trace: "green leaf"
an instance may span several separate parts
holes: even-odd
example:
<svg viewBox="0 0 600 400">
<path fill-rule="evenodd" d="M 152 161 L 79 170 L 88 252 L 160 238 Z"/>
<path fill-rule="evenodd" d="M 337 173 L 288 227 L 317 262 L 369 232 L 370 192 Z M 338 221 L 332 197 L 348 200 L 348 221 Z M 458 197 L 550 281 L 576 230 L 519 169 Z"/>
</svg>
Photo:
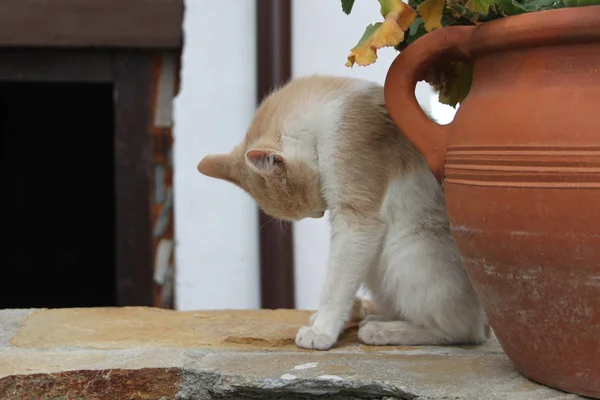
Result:
<svg viewBox="0 0 600 400">
<path fill-rule="evenodd" d="M 380 4 L 380 11 L 381 15 L 385 18 L 385 17 L 390 11 L 391 5 L 389 1 L 383 0 L 378 0 Z"/>
<path fill-rule="evenodd" d="M 525 0 L 521 2 L 517 0 L 512 0 L 512 4 L 516 7 L 526 12 L 532 12 L 546 10 L 550 9 L 555 8 L 556 0 Z"/>
<path fill-rule="evenodd" d="M 421 17 L 417 16 L 415 20 L 411 26 L 409 28 L 409 34 L 410 38 L 412 38 L 416 36 L 419 37 L 423 35 L 427 32 L 425 28 L 424 23 Z M 414 41 L 409 39 L 408 42 Z"/>
<path fill-rule="evenodd" d="M 341 0 L 342 8 L 343 12 L 348 15 L 351 13 L 355 0 Z"/>
<path fill-rule="evenodd" d="M 494 0 L 471 0 L 469 8 L 474 11 L 484 14 L 487 14 L 492 6 L 494 6 L 495 2 Z"/>
<path fill-rule="evenodd" d="M 403 51 L 408 45 L 412 43 L 427 33 L 425 28 L 424 23 L 421 17 L 417 16 L 405 35 L 404 40 L 397 46 L 394 48 L 398 51 Z"/>
<path fill-rule="evenodd" d="M 461 103 L 467 96 L 470 90 L 472 79 L 472 69 L 471 65 L 460 62 L 453 63 L 454 75 L 449 85 L 447 93 L 440 93 L 439 100 L 442 104 L 446 104 L 455 108 L 457 104 Z"/>
<path fill-rule="evenodd" d="M 600 5 L 600 0 L 559 0 L 559 4 L 560 3 L 565 7 L 578 7 L 596 5 Z"/>
<path fill-rule="evenodd" d="M 509 16 L 521 14 L 526 12 L 526 10 L 522 8 L 521 4 L 519 4 L 515 5 L 512 0 L 496 0 L 497 5 L 499 6 L 502 11 L 504 15 Z"/>
</svg>

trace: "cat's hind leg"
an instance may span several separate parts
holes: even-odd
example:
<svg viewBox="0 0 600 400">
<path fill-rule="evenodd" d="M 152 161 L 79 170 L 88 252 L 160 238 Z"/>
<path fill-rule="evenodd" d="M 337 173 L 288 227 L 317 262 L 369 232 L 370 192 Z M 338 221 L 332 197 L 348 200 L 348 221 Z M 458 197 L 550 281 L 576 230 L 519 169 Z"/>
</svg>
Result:
<svg viewBox="0 0 600 400">
<path fill-rule="evenodd" d="M 360 322 L 373 315 L 378 314 L 378 310 L 372 301 L 357 296 L 355 298 L 351 315 L 351 321 Z"/>
<path fill-rule="evenodd" d="M 396 319 L 386 314 L 370 314 L 365 317 L 365 318 L 361 320 L 359 326 L 361 327 L 365 325 L 370 322 L 386 322 L 391 321 Z"/>
<path fill-rule="evenodd" d="M 378 320 L 374 318 L 367 320 L 361 326 L 358 333 L 359 339 L 364 343 L 370 345 L 393 345 L 406 346 L 429 345 L 444 345 L 450 342 L 439 329 L 418 326 L 408 321 L 400 321 L 396 320 L 392 321 Z"/>
<path fill-rule="evenodd" d="M 350 321 L 355 322 L 360 322 L 372 316 L 376 315 L 377 311 L 374 304 L 369 300 L 363 299 L 357 296 L 354 300 L 353 306 L 350 318 Z M 316 312 L 309 318 L 309 325 L 313 325 L 318 313 Z"/>
</svg>

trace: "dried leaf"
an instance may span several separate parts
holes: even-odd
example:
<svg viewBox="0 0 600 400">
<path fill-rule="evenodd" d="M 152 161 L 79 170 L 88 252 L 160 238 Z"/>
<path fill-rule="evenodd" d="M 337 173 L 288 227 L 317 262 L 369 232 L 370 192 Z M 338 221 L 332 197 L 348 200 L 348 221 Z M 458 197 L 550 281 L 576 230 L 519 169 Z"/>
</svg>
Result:
<svg viewBox="0 0 600 400">
<path fill-rule="evenodd" d="M 444 0 L 426 0 L 418 6 L 417 11 L 423 20 L 425 25 L 425 29 L 429 32 L 435 29 L 440 29 L 442 26 L 442 15 L 446 1 Z"/>
<path fill-rule="evenodd" d="M 363 35 L 355 47 L 351 49 L 351 53 L 348 57 L 348 61 L 346 62 L 346 66 L 351 67 L 356 62 L 360 65 L 368 65 L 376 61 L 377 57 L 376 49 L 371 46 L 372 38 L 375 33 L 383 23 L 379 22 L 379 23 L 368 25 Z"/>
<path fill-rule="evenodd" d="M 377 51 L 379 48 L 398 45 L 404 38 L 404 33 L 412 24 L 416 17 L 416 12 L 409 6 L 400 0 L 379 0 L 381 7 L 381 13 L 384 18 L 384 22 L 369 25 L 366 29 L 362 37 L 355 47 L 352 49 L 345 66 L 352 67 L 355 63 L 361 66 L 366 66 L 376 61 L 377 57 Z"/>
<path fill-rule="evenodd" d="M 402 31 L 406 31 L 414 21 L 417 15 L 413 8 L 400 0 L 379 0 L 381 7 L 380 11 L 382 16 L 388 20 L 395 20 L 395 21 Z"/>
</svg>

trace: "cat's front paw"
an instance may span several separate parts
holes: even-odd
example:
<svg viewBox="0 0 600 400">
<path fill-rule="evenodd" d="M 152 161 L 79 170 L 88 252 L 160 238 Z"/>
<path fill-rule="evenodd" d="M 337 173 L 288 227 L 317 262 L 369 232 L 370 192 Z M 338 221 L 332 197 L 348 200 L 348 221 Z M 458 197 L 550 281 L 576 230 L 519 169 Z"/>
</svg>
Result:
<svg viewBox="0 0 600 400">
<path fill-rule="evenodd" d="M 309 326 L 313 326 L 316 319 L 318 315 L 318 312 L 313 313 L 309 320 Z"/>
<path fill-rule="evenodd" d="M 333 347 L 333 346 L 337 340 L 336 336 L 329 334 L 325 332 L 321 332 L 317 330 L 312 326 L 302 326 L 299 330 L 296 336 L 296 343 L 298 347 L 306 349 L 327 350 Z"/>
</svg>

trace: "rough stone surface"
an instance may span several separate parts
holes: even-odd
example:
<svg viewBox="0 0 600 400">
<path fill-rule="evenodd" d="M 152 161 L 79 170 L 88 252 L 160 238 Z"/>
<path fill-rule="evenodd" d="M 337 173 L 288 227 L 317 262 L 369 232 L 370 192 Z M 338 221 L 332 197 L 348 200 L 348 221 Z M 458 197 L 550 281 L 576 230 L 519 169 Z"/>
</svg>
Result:
<svg viewBox="0 0 600 400">
<path fill-rule="evenodd" d="M 13 375 L 0 380 L 0 399 L 6 399 L 115 399 L 159 399 L 164 398 L 173 399 L 180 390 L 181 372 L 180 368 L 167 368 L 163 369 L 149 368 L 143 368 L 135 370 L 112 369 L 108 370 L 81 370 L 47 374 Z"/>
<path fill-rule="evenodd" d="M 550 400 L 580 399 L 575 395 L 567 394 L 533 383 L 517 373 L 495 340 L 479 347 L 373 347 L 360 344 L 356 336 L 357 327 L 350 325 L 336 348 L 326 352 L 300 350 L 294 346 L 294 337 L 299 326 L 307 322 L 310 312 L 285 310 L 180 312 L 148 308 L 99 308 L 95 309 L 27 310 L 0 310 L 0 399 L 62 399 L 133 399 L 180 400 L 230 398 L 428 399 L 493 400 L 497 399 Z"/>
<path fill-rule="evenodd" d="M 253 312 L 243 310 L 196 312 L 177 312 L 170 310 L 151 308 L 123 307 L 125 308 L 69 309 L 58 309 L 37 311 L 29 315 L 20 331 L 11 341 L 14 346 L 32 348 L 82 347 L 100 349 L 121 349 L 135 347 L 169 347 L 238 348 L 269 349 L 283 351 L 295 348 L 294 339 L 298 327 L 306 322 L 312 312 L 284 310 Z M 46 327 L 53 326 L 51 331 Z"/>
</svg>

